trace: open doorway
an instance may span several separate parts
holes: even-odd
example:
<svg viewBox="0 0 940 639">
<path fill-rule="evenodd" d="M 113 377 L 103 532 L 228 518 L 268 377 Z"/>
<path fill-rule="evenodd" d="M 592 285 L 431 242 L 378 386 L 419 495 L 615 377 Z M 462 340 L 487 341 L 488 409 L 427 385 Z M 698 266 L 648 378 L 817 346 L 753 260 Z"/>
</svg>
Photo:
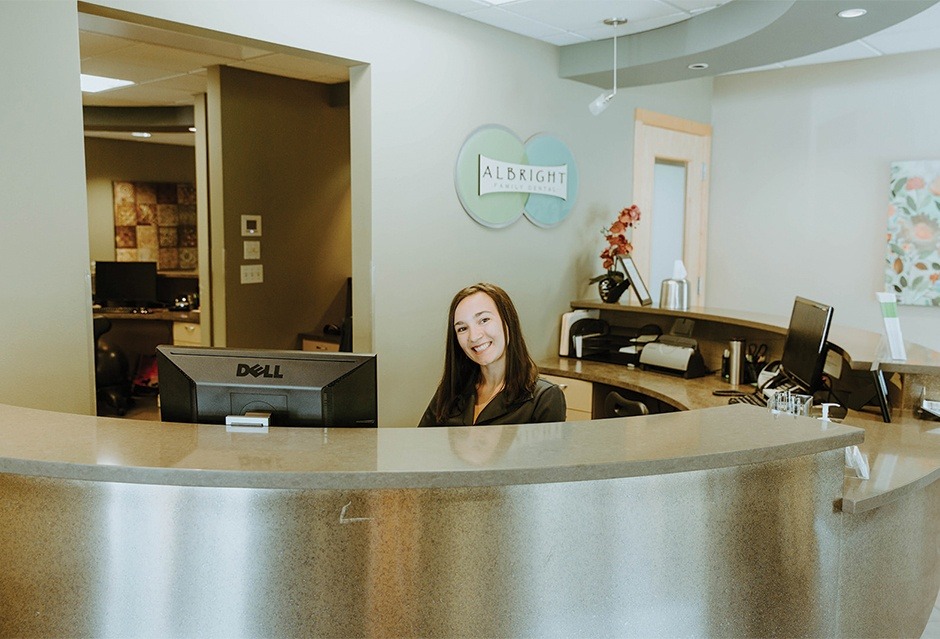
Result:
<svg viewBox="0 0 940 639">
<path fill-rule="evenodd" d="M 86 115 L 86 164 L 89 168 L 89 236 L 92 260 L 118 260 L 113 192 L 115 183 L 193 183 L 198 196 L 198 268 L 160 273 L 164 278 L 197 278 L 199 306 L 182 321 L 167 321 L 165 330 L 130 348 L 130 369 L 136 368 L 135 356 L 150 349 L 151 341 L 249 348 L 302 348 L 302 335 L 321 343 L 335 341 L 353 303 L 347 297 L 353 275 L 349 79 L 351 62 L 213 33 L 174 30 L 174 24 L 139 23 L 139 17 L 108 10 L 107 15 L 79 13 L 82 73 L 128 80 L 134 84 L 82 97 Z M 246 235 L 245 218 L 259 221 Z M 362 282 L 363 293 L 370 297 L 369 282 Z"/>
</svg>

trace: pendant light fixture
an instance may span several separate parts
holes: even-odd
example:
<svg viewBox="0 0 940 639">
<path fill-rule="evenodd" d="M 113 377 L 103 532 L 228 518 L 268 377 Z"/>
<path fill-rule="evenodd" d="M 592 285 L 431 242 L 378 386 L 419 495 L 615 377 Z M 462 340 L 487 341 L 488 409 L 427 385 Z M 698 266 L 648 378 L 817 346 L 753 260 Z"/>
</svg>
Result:
<svg viewBox="0 0 940 639">
<path fill-rule="evenodd" d="M 592 115 L 597 116 L 606 109 L 610 102 L 617 92 L 617 37 L 615 34 L 613 43 L 614 47 L 613 70 L 613 88 L 603 92 L 589 104 L 589 109 Z M 627 18 L 609 18 L 602 21 L 607 25 L 615 27 L 619 26 L 628 22 Z"/>
</svg>

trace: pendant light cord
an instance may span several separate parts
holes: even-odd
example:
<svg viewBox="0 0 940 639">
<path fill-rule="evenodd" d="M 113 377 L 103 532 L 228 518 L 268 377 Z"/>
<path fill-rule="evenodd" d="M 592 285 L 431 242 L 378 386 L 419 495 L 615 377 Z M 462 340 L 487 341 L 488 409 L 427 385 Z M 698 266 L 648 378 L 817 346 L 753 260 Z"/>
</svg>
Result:
<svg viewBox="0 0 940 639">
<path fill-rule="evenodd" d="M 617 68 L 618 64 L 617 57 L 617 35 L 615 35 L 614 40 L 614 53 L 613 76 L 613 95 L 616 95 L 617 91 Z"/>
</svg>

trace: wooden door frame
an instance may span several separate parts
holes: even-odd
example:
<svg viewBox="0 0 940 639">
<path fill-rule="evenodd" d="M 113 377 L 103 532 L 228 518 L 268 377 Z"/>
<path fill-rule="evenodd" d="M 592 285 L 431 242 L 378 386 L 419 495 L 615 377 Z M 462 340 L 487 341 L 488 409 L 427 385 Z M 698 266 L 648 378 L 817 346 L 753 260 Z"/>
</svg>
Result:
<svg viewBox="0 0 940 639">
<path fill-rule="evenodd" d="M 643 213 L 651 214 L 653 203 L 653 174 L 655 163 L 646 161 L 646 155 L 648 132 L 650 128 L 676 132 L 705 139 L 701 172 L 688 168 L 686 178 L 686 212 L 697 217 L 697 224 L 690 224 L 687 217 L 683 241 L 683 250 L 689 271 L 696 274 L 698 281 L 691 281 L 690 303 L 695 306 L 701 306 L 704 302 L 707 249 L 707 233 L 693 231 L 693 229 L 707 230 L 711 139 L 713 130 L 710 125 L 638 108 L 635 112 L 635 130 L 633 164 L 634 172 L 633 190 L 634 201 Z M 651 224 L 640 224 L 633 229 L 634 259 L 641 274 L 648 279 L 650 275 Z M 672 160 L 688 163 L 688 158 L 672 158 L 657 155 L 657 159 Z M 658 282 L 648 282 L 648 287 L 659 286 Z"/>
</svg>

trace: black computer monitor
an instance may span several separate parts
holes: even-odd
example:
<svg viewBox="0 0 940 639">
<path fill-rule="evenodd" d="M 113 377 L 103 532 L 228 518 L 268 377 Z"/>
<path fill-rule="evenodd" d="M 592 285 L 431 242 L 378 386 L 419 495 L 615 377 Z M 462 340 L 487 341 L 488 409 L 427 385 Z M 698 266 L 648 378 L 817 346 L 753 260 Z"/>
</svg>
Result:
<svg viewBox="0 0 940 639">
<path fill-rule="evenodd" d="M 781 359 L 781 366 L 785 375 L 809 392 L 820 390 L 827 351 L 827 340 L 833 313 L 833 307 L 796 296 L 794 303 Z"/>
<path fill-rule="evenodd" d="M 227 416 L 242 416 L 249 412 L 270 412 L 272 426 L 355 427 L 377 427 L 377 370 L 375 354 L 189 347 L 157 346 L 157 355 L 161 417 L 163 421 L 191 423 L 225 423 Z"/>
<path fill-rule="evenodd" d="M 95 301 L 104 306 L 153 306 L 157 301 L 157 262 L 117 262 L 95 261 Z"/>
</svg>

